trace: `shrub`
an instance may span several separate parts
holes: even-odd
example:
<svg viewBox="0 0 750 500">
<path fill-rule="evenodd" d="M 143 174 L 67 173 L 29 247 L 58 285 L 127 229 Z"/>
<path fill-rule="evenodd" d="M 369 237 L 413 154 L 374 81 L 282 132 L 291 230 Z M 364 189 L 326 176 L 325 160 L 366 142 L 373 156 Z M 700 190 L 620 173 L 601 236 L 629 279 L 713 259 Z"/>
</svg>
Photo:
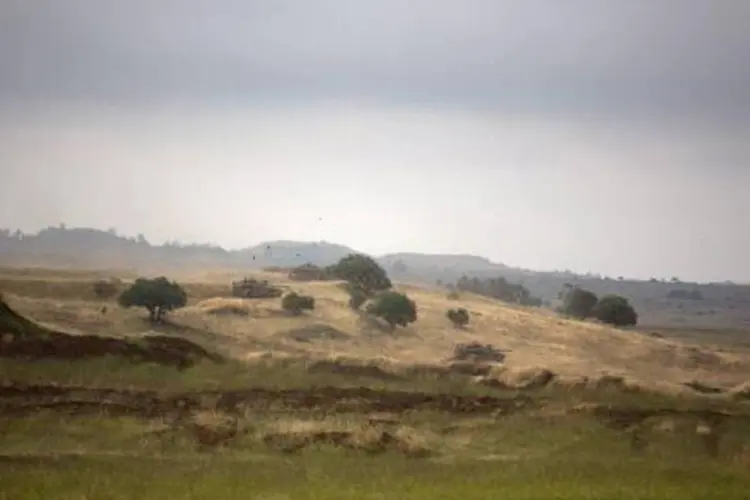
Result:
<svg viewBox="0 0 750 500">
<path fill-rule="evenodd" d="M 97 298 L 104 300 L 109 299 L 115 296 L 119 292 L 119 288 L 118 283 L 112 280 L 97 280 L 93 285 L 93 291 Z"/>
<path fill-rule="evenodd" d="M 575 318 L 582 319 L 590 317 L 593 309 L 598 300 L 596 295 L 588 290 L 567 284 L 561 294 L 563 303 L 560 309 L 562 313 Z"/>
<path fill-rule="evenodd" d="M 396 292 L 389 291 L 381 294 L 376 297 L 373 302 L 368 308 L 367 312 L 372 315 L 384 319 L 393 329 L 396 325 L 405 326 L 417 320 L 417 310 L 415 302 L 408 298 L 406 295 Z"/>
<path fill-rule="evenodd" d="M 149 312 L 150 321 L 156 322 L 161 321 L 163 315 L 169 311 L 186 306 L 187 296 L 183 288 L 175 282 L 170 282 L 164 276 L 152 279 L 139 278 L 118 297 L 118 304 L 123 307 L 145 307 Z"/>
<path fill-rule="evenodd" d="M 282 308 L 286 311 L 294 315 L 299 315 L 305 310 L 313 310 L 316 302 L 312 296 L 300 295 L 294 292 L 291 292 L 283 297 L 282 302 Z"/>
<path fill-rule="evenodd" d="M 468 311 L 464 308 L 459 308 L 455 309 L 449 309 L 446 314 L 446 317 L 453 323 L 454 327 L 461 328 L 465 327 L 469 322 L 470 317 Z"/>
<path fill-rule="evenodd" d="M 616 326 L 633 326 L 637 324 L 638 318 L 638 314 L 629 302 L 627 298 L 616 295 L 608 295 L 601 298 L 596 305 L 592 308 L 591 315 L 600 321 Z"/>
<path fill-rule="evenodd" d="M 333 265 L 326 269 L 329 274 L 343 280 L 347 281 L 350 286 L 358 289 L 368 297 L 372 296 L 375 292 L 387 290 L 391 288 L 392 284 L 385 271 L 375 260 L 368 256 L 363 254 L 350 254 L 341 259 L 337 264 Z"/>
</svg>

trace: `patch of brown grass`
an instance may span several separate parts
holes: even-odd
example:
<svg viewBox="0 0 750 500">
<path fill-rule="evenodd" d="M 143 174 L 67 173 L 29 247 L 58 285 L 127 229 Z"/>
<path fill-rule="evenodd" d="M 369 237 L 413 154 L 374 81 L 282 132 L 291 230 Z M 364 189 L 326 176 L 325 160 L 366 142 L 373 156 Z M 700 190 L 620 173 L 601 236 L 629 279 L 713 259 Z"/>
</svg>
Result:
<svg viewBox="0 0 750 500">
<path fill-rule="evenodd" d="M 297 451 L 309 446 L 318 445 L 329 445 L 369 453 L 381 453 L 389 451 L 396 451 L 412 457 L 423 457 L 431 454 L 434 446 L 430 438 L 434 440 L 434 436 L 428 436 L 426 432 L 402 425 L 380 425 L 343 419 L 334 419 L 330 418 L 321 420 L 285 418 L 268 425 L 261 433 L 261 440 L 269 446 L 288 452 Z"/>
</svg>

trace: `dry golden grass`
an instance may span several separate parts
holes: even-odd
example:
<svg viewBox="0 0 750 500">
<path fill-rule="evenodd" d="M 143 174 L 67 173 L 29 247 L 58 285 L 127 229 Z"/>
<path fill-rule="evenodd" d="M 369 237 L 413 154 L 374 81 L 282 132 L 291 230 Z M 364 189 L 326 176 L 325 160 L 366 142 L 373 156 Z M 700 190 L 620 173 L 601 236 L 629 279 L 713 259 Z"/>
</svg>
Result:
<svg viewBox="0 0 750 500">
<path fill-rule="evenodd" d="M 627 384 L 673 391 L 685 390 L 681 384 L 695 379 L 726 390 L 750 381 L 750 356 L 741 350 L 729 353 L 650 336 L 641 332 L 619 330 L 602 325 L 562 318 L 550 311 L 514 306 L 464 292 L 457 301 L 448 299 L 445 292 L 412 286 L 396 286 L 417 302 L 419 319 L 416 323 L 389 333 L 347 307 L 347 294 L 334 282 L 293 282 L 278 274 L 255 272 L 251 275 L 316 298 L 315 310 L 297 317 L 286 316 L 280 309 L 280 299 L 243 300 L 229 297 L 229 282 L 246 274 L 218 270 L 205 273 L 171 277 L 184 284 L 190 296 L 189 305 L 168 316 L 176 333 L 218 341 L 237 358 L 251 360 L 269 356 L 301 356 L 313 359 L 349 359 L 379 366 L 398 372 L 417 365 L 444 365 L 456 343 L 476 341 L 509 351 L 504 368 L 490 375 L 510 385 L 522 385 L 546 370 L 553 372 L 561 383 L 580 383 L 584 377 L 597 380 L 604 376 L 622 377 Z M 35 320 L 73 332 L 131 335 L 144 333 L 152 327 L 143 321 L 141 311 L 120 309 L 113 303 L 90 298 L 89 284 L 79 276 L 66 282 L 58 273 L 49 282 L 39 270 L 28 279 L 7 275 L 0 276 L 0 288 L 8 292 L 8 299 L 17 310 Z M 471 313 L 471 323 L 467 329 L 455 329 L 445 317 L 446 309 L 463 306 Z"/>
</svg>

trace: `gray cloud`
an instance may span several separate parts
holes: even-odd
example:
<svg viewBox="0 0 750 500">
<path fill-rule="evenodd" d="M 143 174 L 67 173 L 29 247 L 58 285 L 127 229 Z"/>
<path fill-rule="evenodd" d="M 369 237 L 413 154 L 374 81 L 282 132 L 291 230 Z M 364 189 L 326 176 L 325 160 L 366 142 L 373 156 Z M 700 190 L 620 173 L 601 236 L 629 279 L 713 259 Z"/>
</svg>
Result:
<svg viewBox="0 0 750 500">
<path fill-rule="evenodd" d="M 0 97 L 5 100 L 41 99 L 119 102 L 177 100 L 240 101 L 343 98 L 498 108 L 523 112 L 705 119 L 744 123 L 750 116 L 750 67 L 744 62 L 750 50 L 750 3 L 743 0 L 664 0 L 600 1 L 592 0 L 462 1 L 433 0 L 362 2 L 339 0 L 299 1 L 183 0 L 103 2 L 99 0 L 6 0 L 0 4 Z"/>
</svg>

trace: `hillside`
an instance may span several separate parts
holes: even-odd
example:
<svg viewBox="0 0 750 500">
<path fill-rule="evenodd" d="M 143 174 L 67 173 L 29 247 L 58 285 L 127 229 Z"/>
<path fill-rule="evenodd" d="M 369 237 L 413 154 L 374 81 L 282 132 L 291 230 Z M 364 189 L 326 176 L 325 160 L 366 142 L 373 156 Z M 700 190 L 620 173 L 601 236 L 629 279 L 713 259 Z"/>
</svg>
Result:
<svg viewBox="0 0 750 500">
<path fill-rule="evenodd" d="M 280 315 L 278 299 L 248 300 L 227 298 L 230 275 L 195 276 L 184 284 L 190 298 L 189 306 L 170 314 L 171 329 L 191 340 L 219 346 L 232 358 L 250 360 L 270 355 L 275 358 L 287 356 L 318 360 L 343 358 L 397 372 L 420 366 L 444 366 L 457 343 L 475 342 L 491 344 L 508 354 L 501 377 L 526 377 L 548 370 L 566 383 L 612 375 L 641 386 L 679 391 L 684 389 L 684 384 L 696 380 L 708 385 L 728 389 L 750 379 L 750 364 L 743 355 L 656 338 L 643 333 L 617 330 L 601 325 L 564 319 L 544 309 L 516 307 L 468 293 L 455 300 L 448 299 L 443 292 L 410 285 L 398 286 L 418 303 L 419 319 L 417 323 L 392 333 L 348 308 L 346 293 L 333 282 L 290 283 L 283 274 L 257 273 L 284 288 L 312 295 L 316 300 L 316 310 L 299 317 Z M 105 314 L 100 313 L 101 303 L 93 298 L 91 288 L 78 280 L 28 281 L 25 288 L 12 289 L 12 281 L 3 279 L 0 284 L 7 289 L 11 305 L 20 313 L 51 328 L 79 334 L 97 334 L 103 331 L 120 338 L 149 333 L 141 311 L 115 308 Z M 445 317 L 445 311 L 456 306 L 468 308 L 472 318 L 469 328 L 462 330 L 453 328 Z"/>
<path fill-rule="evenodd" d="M 453 283 L 463 275 L 485 278 L 502 276 L 512 282 L 523 284 L 533 295 L 553 304 L 564 283 L 577 284 L 600 295 L 614 293 L 629 297 L 639 312 L 641 325 L 647 327 L 750 330 L 750 287 L 725 283 L 707 284 L 617 279 L 564 272 L 545 272 L 520 269 L 493 262 L 481 256 L 407 253 L 393 253 L 376 257 L 393 278 L 399 281 L 431 286 Z M 325 266 L 356 250 L 343 245 L 325 242 L 274 241 L 239 250 L 227 250 L 215 245 L 173 243 L 153 246 L 142 236 L 124 237 L 112 230 L 104 231 L 88 228 L 51 227 L 32 235 L 6 230 L 0 231 L 0 266 L 39 266 L 86 269 L 116 269 L 132 272 L 149 272 L 153 270 L 196 271 L 208 269 L 258 269 L 268 267 L 294 267 L 308 262 Z M 699 300 L 687 298 L 693 291 L 699 291 Z M 673 296 L 676 290 L 686 292 L 681 296 Z"/>
</svg>

